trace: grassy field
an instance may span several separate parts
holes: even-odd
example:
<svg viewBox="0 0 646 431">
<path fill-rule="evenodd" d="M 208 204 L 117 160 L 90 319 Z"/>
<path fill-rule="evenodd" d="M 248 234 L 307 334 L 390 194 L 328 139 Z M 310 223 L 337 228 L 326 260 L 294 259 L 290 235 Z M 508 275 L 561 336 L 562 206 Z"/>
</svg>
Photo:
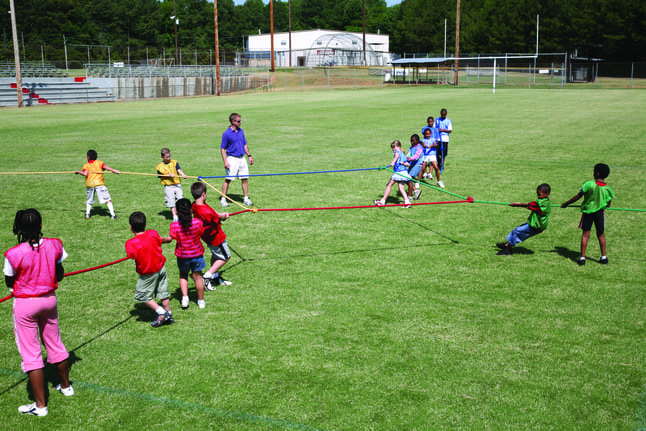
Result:
<svg viewBox="0 0 646 431">
<path fill-rule="evenodd" d="M 608 266 L 598 265 L 599 244 L 591 238 L 586 267 L 576 266 L 580 240 L 578 208 L 553 209 L 548 231 L 521 244 L 513 256 L 496 256 L 494 244 L 527 218 L 527 210 L 502 205 L 477 203 L 344 210 L 246 213 L 235 216 L 223 224 L 233 256 L 223 275 L 235 284 L 206 294 L 207 308 L 181 311 L 173 246 L 165 246 L 176 324 L 153 330 L 151 313 L 133 303 L 133 291 L 137 278 L 132 261 L 66 278 L 58 291 L 62 337 L 71 354 L 75 396 L 68 398 L 51 389 L 57 378 L 49 368 L 49 415 L 45 418 L 23 417 L 16 411 L 30 396 L 14 341 L 10 301 L 0 305 L 0 342 L 4 349 L 0 362 L 0 420 L 9 429 L 165 429 L 431 430 L 448 429 L 632 430 L 646 427 L 645 212 L 607 211 Z M 90 105 L 58 106 L 0 110 L 0 239 L 5 250 L 16 244 L 11 229 L 16 210 L 33 206 L 42 212 L 44 235 L 61 238 L 69 254 L 65 266 L 67 273 L 125 257 L 124 242 L 131 236 L 126 219 L 133 210 L 145 211 L 151 227 L 166 236 L 170 221 L 156 177 L 105 174 L 119 219 L 113 222 L 98 205 L 91 220 L 84 220 L 85 196 L 82 177 L 71 174 L 4 175 L 8 172 L 60 172 L 81 169 L 88 148 L 97 149 L 101 161 L 124 172 L 152 173 L 162 147 L 169 147 L 187 175 L 222 175 L 223 169 L 218 146 L 230 112 L 240 112 L 254 159 L 253 174 L 370 168 L 386 165 L 391 160 L 390 142 L 397 138 L 405 142 L 444 107 L 455 124 L 444 179 L 447 191 L 486 202 L 533 201 L 537 184 L 549 182 L 554 205 L 573 197 L 599 161 L 610 165 L 615 208 L 646 209 L 645 176 L 646 100 L 641 91 L 611 90 L 473 90 L 400 87 L 389 89 L 303 93 L 272 93 Z M 382 194 L 389 172 L 375 171 L 251 178 L 250 197 L 260 209 L 368 205 Z M 420 202 L 455 200 L 453 196 L 425 185 Z M 240 184 L 233 183 L 230 196 L 241 202 Z M 209 191 L 210 203 L 218 210 L 216 192 Z M 219 188 L 221 179 L 206 180 Z M 400 201 L 393 190 L 390 203 Z"/>
</svg>

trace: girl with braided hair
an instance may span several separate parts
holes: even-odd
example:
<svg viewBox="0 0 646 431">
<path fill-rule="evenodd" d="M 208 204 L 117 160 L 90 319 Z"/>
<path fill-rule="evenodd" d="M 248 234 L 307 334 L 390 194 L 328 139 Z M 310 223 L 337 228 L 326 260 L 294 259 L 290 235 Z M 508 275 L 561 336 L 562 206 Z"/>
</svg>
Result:
<svg viewBox="0 0 646 431">
<path fill-rule="evenodd" d="M 44 238 L 42 234 L 42 219 L 40 214 L 35 208 L 17 211 L 12 232 L 18 237 L 18 245 L 5 252 L 4 274 L 7 286 L 13 290 L 14 300 L 13 308 L 15 338 L 22 361 L 21 365 L 23 372 L 27 373 L 32 387 L 35 403 L 18 407 L 21 413 L 38 416 L 45 416 L 48 412 L 45 397 L 44 365 L 40 346 L 41 340 L 47 352 L 47 362 L 55 364 L 62 382 L 55 388 L 66 396 L 74 395 L 74 391 L 69 381 L 68 353 L 61 340 L 58 322 L 57 301 L 55 291 L 64 273 L 62 262 L 67 256 L 61 241 L 53 238 Z"/>
</svg>

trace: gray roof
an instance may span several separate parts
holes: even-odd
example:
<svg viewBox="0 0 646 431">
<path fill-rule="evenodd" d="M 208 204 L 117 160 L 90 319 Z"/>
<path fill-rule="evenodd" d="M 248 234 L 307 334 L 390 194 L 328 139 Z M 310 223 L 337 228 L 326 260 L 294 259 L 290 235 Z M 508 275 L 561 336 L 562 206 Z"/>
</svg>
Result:
<svg viewBox="0 0 646 431">
<path fill-rule="evenodd" d="M 445 58 L 441 58 L 402 58 L 395 60 L 391 61 L 391 65 L 418 65 L 433 64 L 442 63 L 450 59 Z"/>
</svg>

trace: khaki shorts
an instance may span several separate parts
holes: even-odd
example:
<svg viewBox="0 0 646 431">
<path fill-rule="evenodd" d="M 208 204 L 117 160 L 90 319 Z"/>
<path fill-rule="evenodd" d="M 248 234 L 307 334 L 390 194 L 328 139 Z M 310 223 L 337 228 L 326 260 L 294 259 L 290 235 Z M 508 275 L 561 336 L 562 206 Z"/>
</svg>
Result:
<svg viewBox="0 0 646 431">
<path fill-rule="evenodd" d="M 136 285 L 134 298 L 136 302 L 143 303 L 150 302 L 156 293 L 157 298 L 161 300 L 169 298 L 170 296 L 168 285 L 166 269 L 164 265 L 158 272 L 147 275 L 140 275 Z"/>
<path fill-rule="evenodd" d="M 104 204 L 112 200 L 108 190 L 106 186 L 99 186 L 92 188 L 86 188 L 87 203 L 91 205 L 95 204 L 95 198 L 94 200 L 95 195 L 97 196 L 100 204 Z"/>
</svg>

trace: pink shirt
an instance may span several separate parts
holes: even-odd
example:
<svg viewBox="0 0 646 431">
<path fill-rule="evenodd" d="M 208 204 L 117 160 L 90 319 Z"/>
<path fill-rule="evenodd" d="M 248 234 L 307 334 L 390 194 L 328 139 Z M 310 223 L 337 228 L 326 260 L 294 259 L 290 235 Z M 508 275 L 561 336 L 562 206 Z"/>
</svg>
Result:
<svg viewBox="0 0 646 431">
<path fill-rule="evenodd" d="M 58 282 L 56 278 L 56 264 L 63 262 L 67 255 L 60 240 L 51 238 L 43 238 L 38 246 L 31 247 L 28 243 L 22 243 L 5 252 L 5 259 L 4 275 L 15 277 L 13 289 L 14 296 L 20 298 L 41 296 L 57 290 Z"/>
<path fill-rule="evenodd" d="M 191 226 L 187 229 L 183 229 L 178 221 L 171 222 L 169 236 L 176 240 L 176 244 L 175 255 L 179 258 L 190 258 L 202 256 L 204 253 L 204 248 L 200 239 L 200 238 L 204 231 L 204 228 L 201 220 L 193 217 Z"/>
</svg>

